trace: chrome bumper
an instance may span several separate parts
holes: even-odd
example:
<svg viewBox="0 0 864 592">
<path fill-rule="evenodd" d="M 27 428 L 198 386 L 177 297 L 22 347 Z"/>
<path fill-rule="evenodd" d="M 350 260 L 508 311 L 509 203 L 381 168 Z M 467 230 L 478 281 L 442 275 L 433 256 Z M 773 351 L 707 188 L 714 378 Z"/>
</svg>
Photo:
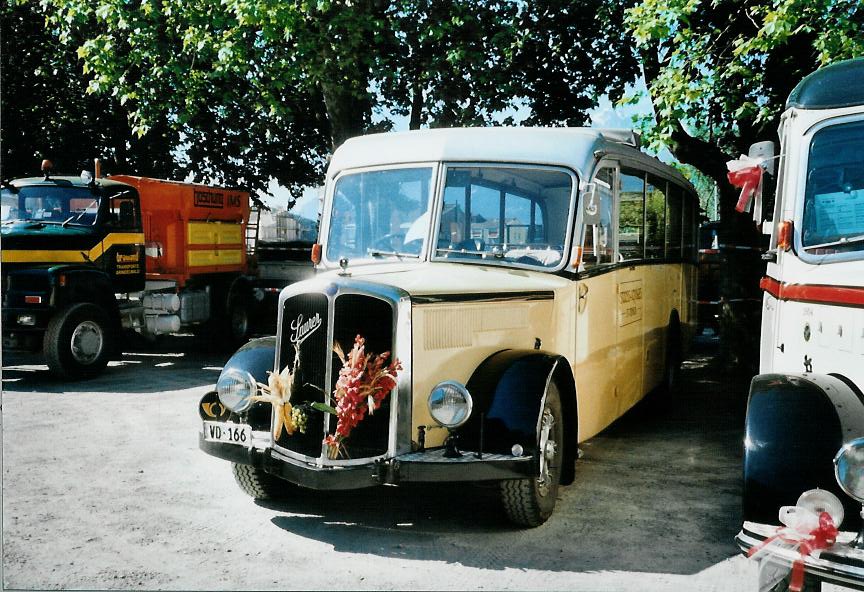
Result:
<svg viewBox="0 0 864 592">
<path fill-rule="evenodd" d="M 837 541 L 831 548 L 815 552 L 804 559 L 805 573 L 826 582 L 864 591 L 864 550 L 852 548 L 848 545 L 857 533 L 841 532 Z M 745 522 L 741 530 L 735 538 L 736 545 L 745 553 L 776 533 L 777 526 L 750 522 Z M 775 549 L 771 555 L 772 559 L 791 566 L 800 556 L 796 551 L 789 549 Z"/>
<path fill-rule="evenodd" d="M 311 489 L 322 490 L 356 489 L 384 484 L 416 482 L 492 481 L 528 478 L 534 475 L 536 464 L 531 456 L 515 458 L 509 455 L 483 453 L 479 456 L 472 452 L 463 452 L 459 458 L 447 458 L 443 449 L 431 449 L 424 452 L 415 452 L 388 459 L 381 459 L 367 463 L 347 466 L 318 466 L 287 457 L 263 445 L 267 432 L 253 432 L 253 444 L 248 447 L 205 440 L 203 434 L 199 432 L 199 448 L 208 454 L 237 463 L 252 465 L 288 481 Z"/>
</svg>

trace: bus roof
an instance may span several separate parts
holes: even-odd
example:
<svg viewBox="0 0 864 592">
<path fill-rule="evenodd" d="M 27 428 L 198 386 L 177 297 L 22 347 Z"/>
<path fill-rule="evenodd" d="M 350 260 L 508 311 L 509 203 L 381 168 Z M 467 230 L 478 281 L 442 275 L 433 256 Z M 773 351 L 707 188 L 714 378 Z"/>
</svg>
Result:
<svg viewBox="0 0 864 592">
<path fill-rule="evenodd" d="M 592 173 L 598 155 L 625 156 L 662 172 L 689 186 L 683 176 L 660 161 L 639 151 L 639 138 L 632 130 L 591 128 L 478 127 L 474 128 L 441 128 L 365 135 L 349 139 L 335 151 L 327 173 L 331 178 L 343 170 L 364 167 L 420 162 L 492 162 L 557 165 L 573 169 L 583 178 Z"/>
<path fill-rule="evenodd" d="M 857 58 L 839 62 L 823 67 L 808 75 L 794 88 L 787 101 L 786 108 L 813 109 L 829 109 L 864 105 L 864 58 Z"/>
</svg>

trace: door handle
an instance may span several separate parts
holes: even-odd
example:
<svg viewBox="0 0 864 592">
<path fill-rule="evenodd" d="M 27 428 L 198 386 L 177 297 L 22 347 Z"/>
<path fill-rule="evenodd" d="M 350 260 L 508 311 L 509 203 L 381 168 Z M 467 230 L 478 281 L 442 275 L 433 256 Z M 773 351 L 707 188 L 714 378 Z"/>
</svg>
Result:
<svg viewBox="0 0 864 592">
<path fill-rule="evenodd" d="M 587 304 L 588 286 L 583 283 L 578 286 L 578 312 L 583 312 Z"/>
</svg>

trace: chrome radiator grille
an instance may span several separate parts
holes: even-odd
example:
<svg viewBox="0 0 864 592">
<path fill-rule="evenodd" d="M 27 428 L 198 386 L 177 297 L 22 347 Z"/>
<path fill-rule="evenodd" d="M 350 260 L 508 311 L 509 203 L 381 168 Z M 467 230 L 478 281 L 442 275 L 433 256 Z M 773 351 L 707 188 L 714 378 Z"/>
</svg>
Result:
<svg viewBox="0 0 864 592">
<path fill-rule="evenodd" d="M 296 294 L 285 299 L 282 312 L 279 370 L 292 366 L 299 351 L 299 367 L 294 379 L 294 388 L 291 400 L 293 406 L 302 407 L 307 414 L 306 434 L 297 432 L 289 436 L 283 431 L 276 442 L 277 446 L 300 456 L 328 461 L 321 445 L 325 435 L 335 433 L 338 420 L 335 416 L 311 409 L 310 403 L 323 402 L 335 407 L 337 403 L 331 399 L 343 363 L 334 351 L 336 343 L 347 357 L 358 334 L 366 340 L 366 353 L 381 353 L 394 350 L 394 309 L 390 302 L 366 294 L 342 293 L 332 295 L 322 292 Z M 373 415 L 369 415 L 353 429 L 345 444 L 345 451 L 351 460 L 381 456 L 387 452 L 389 442 L 391 399 L 396 396 L 394 391 Z"/>
</svg>

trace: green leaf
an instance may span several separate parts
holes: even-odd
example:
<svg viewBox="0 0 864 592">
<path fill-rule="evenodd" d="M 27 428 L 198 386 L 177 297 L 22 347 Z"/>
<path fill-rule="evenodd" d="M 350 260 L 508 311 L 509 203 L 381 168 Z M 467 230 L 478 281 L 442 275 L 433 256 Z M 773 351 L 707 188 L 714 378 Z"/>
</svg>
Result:
<svg viewBox="0 0 864 592">
<path fill-rule="evenodd" d="M 322 412 L 331 414 L 336 415 L 337 413 L 336 409 L 330 406 L 320 402 L 315 402 L 311 404 L 311 407 L 317 410 Z"/>
</svg>

